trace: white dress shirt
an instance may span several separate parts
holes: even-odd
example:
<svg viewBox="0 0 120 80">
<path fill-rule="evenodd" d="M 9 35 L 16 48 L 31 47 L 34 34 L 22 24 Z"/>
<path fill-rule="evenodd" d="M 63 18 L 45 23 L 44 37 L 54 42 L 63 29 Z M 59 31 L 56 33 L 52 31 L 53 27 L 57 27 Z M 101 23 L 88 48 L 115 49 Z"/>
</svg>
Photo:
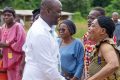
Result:
<svg viewBox="0 0 120 80">
<path fill-rule="evenodd" d="M 65 80 L 64 77 L 61 76 L 58 70 L 58 57 L 57 57 L 59 54 L 59 48 L 57 43 L 52 36 L 50 32 L 51 29 L 49 25 L 40 17 L 33 23 L 33 24 L 29 31 L 28 32 L 25 44 L 24 43 L 23 49 L 25 52 L 26 56 L 25 61 L 26 59 L 26 62 L 25 66 L 22 80 Z"/>
</svg>

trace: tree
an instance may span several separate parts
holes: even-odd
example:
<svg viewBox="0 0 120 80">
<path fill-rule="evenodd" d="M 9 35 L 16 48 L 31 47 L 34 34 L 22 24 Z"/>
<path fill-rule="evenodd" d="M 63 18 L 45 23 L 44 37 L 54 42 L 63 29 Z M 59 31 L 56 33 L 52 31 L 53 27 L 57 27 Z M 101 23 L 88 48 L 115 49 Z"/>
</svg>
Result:
<svg viewBox="0 0 120 80">
<path fill-rule="evenodd" d="M 64 11 L 73 12 L 77 12 L 75 11 L 81 12 L 82 17 L 83 16 L 86 16 L 86 13 L 87 15 L 90 8 L 90 3 L 89 2 L 91 1 L 87 0 L 61 0 L 61 1 L 63 5 L 63 9 Z"/>
<path fill-rule="evenodd" d="M 4 2 L 1 2 L 0 5 L 1 5 L 0 8 L 4 8 L 6 6 L 10 6 L 16 9 L 34 9 L 38 7 L 39 7 L 40 1 L 42 0 L 34 0 L 36 1 L 32 0 L 4 0 Z M 6 5 L 6 3 L 7 3 L 7 4 Z"/>
<path fill-rule="evenodd" d="M 80 12 L 82 16 L 86 17 L 90 8 L 90 0 L 61 0 L 63 7 L 63 11 L 74 12 Z M 42 0 L 2 0 L 4 1 L 0 3 L 0 8 L 4 8 L 6 6 L 10 6 L 14 8 L 15 9 L 33 9 L 38 8 L 41 1 Z"/>
<path fill-rule="evenodd" d="M 96 6 L 105 7 L 109 5 L 111 1 L 112 0 L 92 0 L 91 2 L 91 6 L 96 7 Z"/>
<path fill-rule="evenodd" d="M 5 0 L 0 0 L 0 2 L 3 2 Z"/>
<path fill-rule="evenodd" d="M 111 16 L 113 14 L 111 13 L 115 11 L 119 13 L 120 13 L 120 4 L 119 6 L 120 0 L 112 0 L 110 5 L 108 5 L 105 9 L 107 13 L 108 16 Z"/>
</svg>

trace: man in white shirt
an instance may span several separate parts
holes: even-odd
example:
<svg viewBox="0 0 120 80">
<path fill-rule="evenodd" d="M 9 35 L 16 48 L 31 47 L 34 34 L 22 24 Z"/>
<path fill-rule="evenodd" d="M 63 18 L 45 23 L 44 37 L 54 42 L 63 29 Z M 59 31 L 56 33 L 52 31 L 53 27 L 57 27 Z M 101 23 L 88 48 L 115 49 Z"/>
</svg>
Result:
<svg viewBox="0 0 120 80">
<path fill-rule="evenodd" d="M 57 24 L 58 19 L 60 16 L 60 15 L 62 8 L 61 2 L 58 0 L 43 0 L 41 4 L 40 16 L 32 25 L 29 31 L 28 32 L 25 44 L 24 43 L 23 49 L 25 52 L 26 56 L 25 61 L 26 59 L 26 63 L 25 66 L 22 80 L 65 80 L 65 78 L 61 76 L 58 70 L 58 65 L 59 57 L 58 59 L 59 52 L 59 48 L 57 43 L 53 37 L 51 33 L 52 30 L 51 29 L 52 26 Z"/>
<path fill-rule="evenodd" d="M 40 8 L 38 8 L 34 10 L 33 9 L 32 14 L 33 14 L 31 20 L 31 26 L 33 23 L 34 22 L 39 18 L 40 14 Z M 53 37 L 57 40 L 55 41 L 58 41 L 58 35 L 55 30 L 56 29 L 56 25 L 54 25 L 50 28 L 52 29 L 52 33 Z"/>
</svg>

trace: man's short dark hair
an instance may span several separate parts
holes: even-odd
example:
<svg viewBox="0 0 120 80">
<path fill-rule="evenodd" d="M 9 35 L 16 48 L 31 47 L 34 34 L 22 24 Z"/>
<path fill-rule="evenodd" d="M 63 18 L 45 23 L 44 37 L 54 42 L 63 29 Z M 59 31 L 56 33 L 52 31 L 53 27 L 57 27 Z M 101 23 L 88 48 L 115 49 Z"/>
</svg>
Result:
<svg viewBox="0 0 120 80">
<path fill-rule="evenodd" d="M 98 11 L 99 11 L 101 15 L 101 16 L 105 16 L 105 10 L 101 7 L 96 7 L 92 9 Z"/>
</svg>

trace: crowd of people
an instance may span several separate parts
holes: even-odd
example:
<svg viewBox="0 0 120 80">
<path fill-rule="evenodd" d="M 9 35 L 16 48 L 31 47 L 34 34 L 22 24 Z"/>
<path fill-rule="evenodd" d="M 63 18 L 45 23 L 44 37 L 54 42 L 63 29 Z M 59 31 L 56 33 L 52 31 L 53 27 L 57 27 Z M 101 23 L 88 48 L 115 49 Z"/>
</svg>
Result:
<svg viewBox="0 0 120 80">
<path fill-rule="evenodd" d="M 24 24 L 20 23 L 19 16 L 17 15 L 12 7 L 5 7 L 2 12 L 4 23 L 0 28 L 0 76 L 0 80 L 120 80 L 120 34 L 119 36 L 120 30 L 120 24 L 119 15 L 117 12 L 113 12 L 111 18 L 106 16 L 105 10 L 101 7 L 96 7 L 91 10 L 88 15 L 88 31 L 83 35 L 82 39 L 80 38 L 74 38 L 73 36 L 77 31 L 77 27 L 72 20 L 65 19 L 60 21 L 62 8 L 62 3 L 58 0 L 42 0 L 40 6 L 41 4 L 40 8 L 33 10 L 33 15 L 31 20 L 32 20 L 30 29 L 28 30 L 27 35 L 24 29 Z M 54 25 L 57 25 L 58 35 L 55 30 L 56 26 Z M 4 74 L 4 77 L 1 75 L 2 74 Z"/>
</svg>

